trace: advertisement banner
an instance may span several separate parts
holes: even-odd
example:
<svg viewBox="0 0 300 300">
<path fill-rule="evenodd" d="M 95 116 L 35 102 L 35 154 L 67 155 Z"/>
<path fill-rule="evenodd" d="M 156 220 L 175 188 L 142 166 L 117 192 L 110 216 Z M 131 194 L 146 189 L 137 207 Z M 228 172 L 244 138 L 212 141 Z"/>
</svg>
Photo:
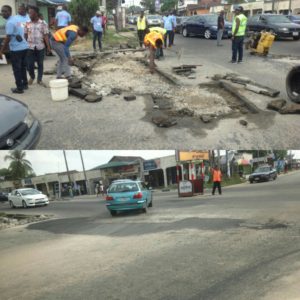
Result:
<svg viewBox="0 0 300 300">
<path fill-rule="evenodd" d="M 178 151 L 178 161 L 182 161 L 180 162 L 187 161 L 194 161 L 205 160 L 209 160 L 209 152 L 207 151 Z"/>
</svg>

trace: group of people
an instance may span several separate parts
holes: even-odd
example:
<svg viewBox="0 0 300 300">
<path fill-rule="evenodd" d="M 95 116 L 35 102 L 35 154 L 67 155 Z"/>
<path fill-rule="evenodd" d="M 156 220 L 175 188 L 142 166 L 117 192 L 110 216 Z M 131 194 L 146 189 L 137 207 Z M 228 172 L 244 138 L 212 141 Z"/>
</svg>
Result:
<svg viewBox="0 0 300 300">
<path fill-rule="evenodd" d="M 243 6 L 236 6 L 235 9 L 235 16 L 233 20 L 232 27 L 232 54 L 231 63 L 243 63 L 243 50 L 244 40 L 246 32 L 247 22 L 247 18 L 244 14 Z M 221 11 L 218 18 L 218 22 L 217 27 L 218 27 L 217 38 L 217 46 L 222 46 L 221 42 L 222 40 L 223 34 L 225 27 L 225 15 L 224 11 Z"/>
<path fill-rule="evenodd" d="M 12 7 L 8 5 L 4 5 L 1 9 L 1 13 L 6 22 L 5 30 L 6 36 L 0 50 L 0 59 L 2 59 L 4 51 L 9 48 L 9 50 L 16 87 L 11 89 L 13 93 L 22 94 L 35 80 L 35 64 L 37 64 L 38 73 L 37 76 L 37 84 L 46 87 L 42 80 L 43 74 L 45 53 L 51 53 L 51 48 L 55 51 L 59 58 L 57 69 L 57 78 L 62 78 L 63 74 L 65 78 L 70 78 L 71 74 L 70 65 L 72 61 L 70 54 L 69 48 L 78 36 L 83 37 L 88 33 L 88 28 L 84 26 L 80 27 L 75 25 L 71 25 L 72 20 L 71 16 L 67 11 L 65 7 L 58 7 L 55 19 L 55 28 L 53 33 L 50 32 L 48 24 L 44 21 L 43 17 L 39 12 L 38 6 L 26 6 L 22 3 L 18 9 L 18 13 L 12 17 Z M 27 71 L 30 78 L 27 77 Z"/>
</svg>

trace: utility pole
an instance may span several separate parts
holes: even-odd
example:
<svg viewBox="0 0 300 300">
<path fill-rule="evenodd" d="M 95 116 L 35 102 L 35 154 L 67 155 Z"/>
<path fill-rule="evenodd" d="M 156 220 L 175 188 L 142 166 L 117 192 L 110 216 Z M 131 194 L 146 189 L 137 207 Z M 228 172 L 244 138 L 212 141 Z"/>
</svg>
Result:
<svg viewBox="0 0 300 300">
<path fill-rule="evenodd" d="M 85 181 L 86 186 L 87 190 L 87 193 L 89 196 L 90 192 L 90 187 L 89 187 L 86 174 L 84 162 L 82 154 L 82 152 L 83 151 L 79 150 L 82 164 L 83 170 Z"/>
<path fill-rule="evenodd" d="M 71 179 L 69 170 L 67 161 L 66 157 L 66 153 L 64 149 L 63 151 L 65 162 L 67 172 L 69 183 L 70 184 L 71 183 Z"/>
<path fill-rule="evenodd" d="M 277 0 L 272 0 L 272 13 L 274 13 L 275 7 L 275 1 Z"/>
<path fill-rule="evenodd" d="M 287 14 L 291 15 L 292 13 L 292 0 L 289 0 L 289 13 Z"/>
</svg>

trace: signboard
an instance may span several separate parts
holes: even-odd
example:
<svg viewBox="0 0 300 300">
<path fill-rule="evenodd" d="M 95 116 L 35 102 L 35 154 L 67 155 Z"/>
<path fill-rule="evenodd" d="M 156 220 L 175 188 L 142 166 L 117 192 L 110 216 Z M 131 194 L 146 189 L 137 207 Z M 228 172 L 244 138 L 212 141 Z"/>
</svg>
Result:
<svg viewBox="0 0 300 300">
<path fill-rule="evenodd" d="M 180 181 L 178 185 L 178 190 L 180 198 L 181 197 L 188 197 L 193 196 L 193 187 L 192 182 L 188 181 Z"/>
<path fill-rule="evenodd" d="M 143 166 L 144 164 L 144 171 L 148 171 L 158 169 L 160 168 L 160 159 L 156 159 L 154 160 L 150 160 L 144 161 Z"/>
<path fill-rule="evenodd" d="M 205 160 L 209 160 L 209 152 L 207 151 L 178 151 L 178 161 L 188 161 Z"/>
</svg>

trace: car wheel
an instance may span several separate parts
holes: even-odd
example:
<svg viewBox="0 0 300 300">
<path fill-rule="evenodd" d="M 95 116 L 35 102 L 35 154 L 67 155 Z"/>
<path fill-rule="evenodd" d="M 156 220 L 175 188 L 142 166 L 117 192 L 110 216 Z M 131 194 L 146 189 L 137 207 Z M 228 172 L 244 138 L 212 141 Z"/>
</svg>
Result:
<svg viewBox="0 0 300 300">
<path fill-rule="evenodd" d="M 23 200 L 22 203 L 23 208 L 28 208 L 26 201 Z"/>
<path fill-rule="evenodd" d="M 211 39 L 211 31 L 208 29 L 206 29 L 204 33 L 205 40 L 206 39 Z"/>
<path fill-rule="evenodd" d="M 251 179 L 250 184 L 253 184 L 253 180 L 252 181 Z"/>
<path fill-rule="evenodd" d="M 14 208 L 12 209 L 16 208 L 12 201 L 9 201 L 10 208 Z"/>
<path fill-rule="evenodd" d="M 117 215 L 117 211 L 110 211 L 111 215 L 112 216 L 116 216 Z"/>
<path fill-rule="evenodd" d="M 300 39 L 299 35 L 298 37 L 293 37 L 293 40 L 298 41 Z"/>
<path fill-rule="evenodd" d="M 183 28 L 182 33 L 182 34 L 184 37 L 188 37 L 189 36 L 187 28 Z"/>
</svg>

